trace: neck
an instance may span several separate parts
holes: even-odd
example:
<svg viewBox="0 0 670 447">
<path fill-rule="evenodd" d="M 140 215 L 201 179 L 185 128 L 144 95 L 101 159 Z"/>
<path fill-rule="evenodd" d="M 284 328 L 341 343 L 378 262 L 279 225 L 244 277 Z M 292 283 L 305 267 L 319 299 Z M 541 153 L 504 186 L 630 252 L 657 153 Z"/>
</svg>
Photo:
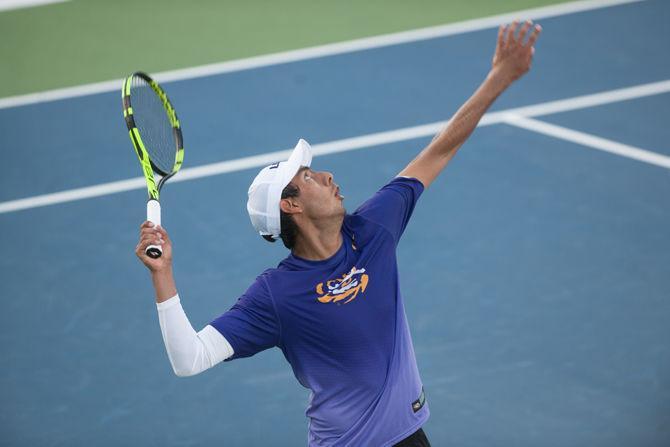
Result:
<svg viewBox="0 0 670 447">
<path fill-rule="evenodd" d="M 339 249 L 343 242 L 341 231 L 344 216 L 320 226 L 313 222 L 301 222 L 299 225 L 300 230 L 294 247 L 292 251 L 293 254 L 307 260 L 324 260 L 333 256 Z"/>
</svg>

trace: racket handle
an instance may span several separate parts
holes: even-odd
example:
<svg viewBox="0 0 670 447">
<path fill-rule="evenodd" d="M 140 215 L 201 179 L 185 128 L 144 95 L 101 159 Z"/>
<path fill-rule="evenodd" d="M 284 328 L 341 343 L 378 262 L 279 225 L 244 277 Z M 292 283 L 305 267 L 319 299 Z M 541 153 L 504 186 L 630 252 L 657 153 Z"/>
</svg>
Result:
<svg viewBox="0 0 670 447">
<path fill-rule="evenodd" d="M 157 225 L 161 225 L 161 210 L 160 203 L 154 199 L 150 199 L 147 203 L 147 220 Z M 155 259 L 161 257 L 162 253 L 162 247 L 159 245 L 149 245 L 145 250 L 145 254 L 150 257 Z"/>
</svg>

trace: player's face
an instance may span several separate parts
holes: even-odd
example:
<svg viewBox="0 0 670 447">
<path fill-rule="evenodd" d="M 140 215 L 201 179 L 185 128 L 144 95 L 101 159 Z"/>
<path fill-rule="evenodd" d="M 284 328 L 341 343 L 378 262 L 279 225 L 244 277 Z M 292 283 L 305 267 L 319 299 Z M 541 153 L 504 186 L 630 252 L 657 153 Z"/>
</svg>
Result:
<svg viewBox="0 0 670 447">
<path fill-rule="evenodd" d="M 330 172 L 324 171 L 314 171 L 309 168 L 303 167 L 298 172 L 292 181 L 295 184 L 299 187 L 300 193 L 298 198 L 304 210 L 305 215 L 312 219 L 320 219 L 344 215 L 343 196 L 339 194 L 339 186 L 333 180 L 333 176 Z"/>
</svg>

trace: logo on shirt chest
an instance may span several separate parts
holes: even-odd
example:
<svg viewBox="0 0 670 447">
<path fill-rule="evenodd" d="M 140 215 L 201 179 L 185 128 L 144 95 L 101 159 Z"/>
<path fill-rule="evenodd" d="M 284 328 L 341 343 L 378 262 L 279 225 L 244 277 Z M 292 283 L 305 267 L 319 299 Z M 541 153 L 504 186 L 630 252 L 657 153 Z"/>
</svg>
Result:
<svg viewBox="0 0 670 447">
<path fill-rule="evenodd" d="M 340 302 L 345 299 L 344 304 L 348 303 L 356 298 L 357 294 L 365 292 L 369 279 L 364 268 L 358 269 L 354 266 L 349 272 L 338 278 L 319 283 L 316 287 L 316 291 L 318 295 L 317 300 L 322 303 Z"/>
</svg>

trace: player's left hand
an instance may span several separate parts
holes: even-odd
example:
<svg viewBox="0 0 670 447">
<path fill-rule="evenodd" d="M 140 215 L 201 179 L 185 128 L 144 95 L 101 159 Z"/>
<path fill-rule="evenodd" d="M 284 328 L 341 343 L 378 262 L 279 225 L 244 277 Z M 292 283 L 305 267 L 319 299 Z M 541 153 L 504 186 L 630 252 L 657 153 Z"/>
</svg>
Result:
<svg viewBox="0 0 670 447">
<path fill-rule="evenodd" d="M 507 25 L 501 25 L 499 29 L 496 49 L 492 63 L 492 70 L 498 72 L 505 78 L 511 82 L 519 78 L 529 71 L 534 53 L 534 45 L 542 29 L 539 25 L 533 26 L 532 21 L 528 20 L 519 28 L 519 22 L 517 21 Z"/>
</svg>

